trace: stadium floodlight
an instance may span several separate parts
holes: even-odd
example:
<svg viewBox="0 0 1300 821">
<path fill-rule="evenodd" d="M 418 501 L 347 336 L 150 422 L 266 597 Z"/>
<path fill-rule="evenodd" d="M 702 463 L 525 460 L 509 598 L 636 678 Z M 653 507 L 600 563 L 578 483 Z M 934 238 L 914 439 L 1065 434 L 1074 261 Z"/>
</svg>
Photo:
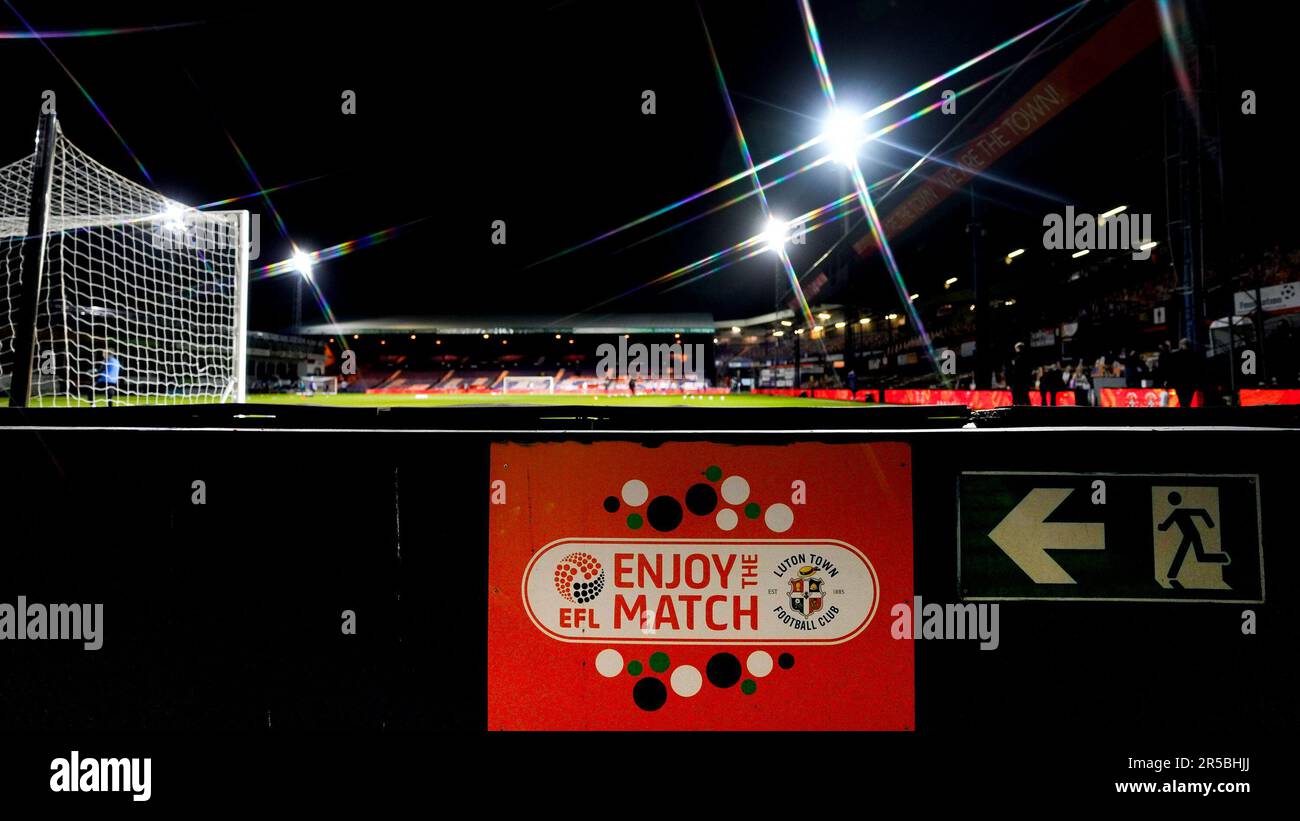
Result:
<svg viewBox="0 0 1300 821">
<path fill-rule="evenodd" d="M 864 138 L 861 117 L 843 109 L 836 109 L 826 121 L 822 136 L 823 141 L 828 147 L 828 155 L 836 162 L 842 165 L 851 166 L 856 162 L 858 149 Z"/>
<path fill-rule="evenodd" d="M 1005 260 L 1006 264 L 1011 264 L 1012 260 L 1017 257 L 1025 253 L 1025 248 L 1020 248 L 1015 250 L 1014 250 L 1006 255 Z"/>
<path fill-rule="evenodd" d="M 871 321 L 871 317 L 864 317 L 859 320 L 860 324 L 864 325 L 870 325 Z"/>
<path fill-rule="evenodd" d="M 830 319 L 830 314 L 826 312 L 821 312 L 817 314 L 817 319 L 825 321 Z"/>
<path fill-rule="evenodd" d="M 292 266 L 297 271 L 306 279 L 310 280 L 312 277 L 312 270 L 313 262 L 311 254 L 300 249 L 295 248 L 292 257 Z"/>
<path fill-rule="evenodd" d="M 740 327 L 736 326 L 732 326 L 731 328 L 731 332 L 735 334 L 739 334 L 743 331 Z"/>
<path fill-rule="evenodd" d="M 909 296 L 909 301 L 915 301 L 919 298 L 919 294 L 914 293 Z"/>
<path fill-rule="evenodd" d="M 780 251 L 789 239 L 789 226 L 785 220 L 771 216 L 764 230 L 763 235 L 769 250 Z"/>
<path fill-rule="evenodd" d="M 186 227 L 184 221 L 184 207 L 178 203 L 167 200 L 161 215 L 161 221 L 164 228 L 168 230 L 181 232 L 185 231 Z"/>
<path fill-rule="evenodd" d="M 799 328 L 793 332 L 797 335 L 801 335 L 805 332 L 803 328 Z"/>
<path fill-rule="evenodd" d="M 781 337 L 784 335 L 784 331 L 780 330 L 777 330 L 773 331 L 773 336 L 776 337 Z"/>
<path fill-rule="evenodd" d="M 958 278 L 954 276 L 949 278 L 945 280 L 944 285 L 945 289 L 949 288 L 958 281 Z"/>
<path fill-rule="evenodd" d="M 837 321 L 834 326 L 837 329 L 842 329 L 846 327 L 847 323 L 844 321 Z"/>
<path fill-rule="evenodd" d="M 1145 251 L 1153 248 L 1158 245 L 1158 241 L 1148 241 L 1139 245 L 1139 250 Z"/>
<path fill-rule="evenodd" d="M 1089 249 L 1083 249 L 1072 254 L 1072 258 L 1079 258 L 1089 253 Z"/>
<path fill-rule="evenodd" d="M 790 327 L 794 324 L 789 320 L 781 320 L 780 323 L 783 327 Z"/>
<path fill-rule="evenodd" d="M 1103 222 L 1108 218 L 1124 211 L 1127 209 L 1127 205 L 1122 205 L 1102 213 L 1098 217 L 1098 223 Z"/>
</svg>

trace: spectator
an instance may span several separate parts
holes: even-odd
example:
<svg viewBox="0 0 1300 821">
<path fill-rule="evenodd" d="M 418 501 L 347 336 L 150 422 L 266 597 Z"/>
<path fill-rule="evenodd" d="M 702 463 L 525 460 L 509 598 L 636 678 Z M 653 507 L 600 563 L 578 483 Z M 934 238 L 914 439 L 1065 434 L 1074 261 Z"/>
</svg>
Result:
<svg viewBox="0 0 1300 821">
<path fill-rule="evenodd" d="M 1181 407 L 1190 407 L 1200 380 L 1200 365 L 1196 352 L 1192 349 L 1190 339 L 1184 338 L 1179 341 L 1178 350 L 1172 353 L 1169 382 L 1175 393 Z"/>
<path fill-rule="evenodd" d="M 1076 367 L 1070 381 L 1069 387 L 1074 391 L 1076 405 L 1083 406 L 1092 404 L 1091 399 L 1092 382 L 1088 370 L 1081 361 Z"/>
<path fill-rule="evenodd" d="M 1007 370 L 1007 377 L 1014 405 L 1031 405 L 1029 394 L 1033 376 L 1033 371 L 1023 340 L 1015 343 L 1013 356 Z"/>
</svg>

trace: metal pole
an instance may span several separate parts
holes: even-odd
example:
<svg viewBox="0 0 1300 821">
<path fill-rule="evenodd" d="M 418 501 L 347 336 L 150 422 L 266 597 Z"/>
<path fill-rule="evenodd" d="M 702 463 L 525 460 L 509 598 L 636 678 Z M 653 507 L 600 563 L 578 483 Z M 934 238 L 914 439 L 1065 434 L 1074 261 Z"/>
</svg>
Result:
<svg viewBox="0 0 1300 821">
<path fill-rule="evenodd" d="M 797 389 L 801 387 L 801 334 L 794 334 L 794 382 L 793 387 Z"/>
<path fill-rule="evenodd" d="M 971 273 L 975 304 L 975 362 L 974 366 L 975 388 L 980 389 L 991 388 L 989 337 L 988 330 L 986 283 L 980 273 L 979 265 L 980 253 L 980 239 L 983 233 L 983 228 L 977 217 L 977 197 L 973 179 L 969 187 L 971 213 L 970 222 L 967 228 L 971 241 Z"/>
<path fill-rule="evenodd" d="M 235 380 L 234 401 L 241 404 L 247 401 L 247 345 L 248 323 L 248 267 L 250 247 L 249 224 L 249 211 L 240 211 L 236 213 L 237 225 L 237 250 L 235 338 L 233 371 Z"/>
<path fill-rule="evenodd" d="M 54 110 L 42 114 L 38 122 L 37 143 L 28 210 L 27 232 L 23 246 L 23 262 L 20 293 L 14 301 L 13 324 L 15 331 L 15 355 L 10 390 L 10 407 L 27 407 L 31 398 L 32 371 L 35 365 L 36 331 L 42 281 L 48 243 L 47 233 L 56 142 L 57 119 Z"/>
</svg>

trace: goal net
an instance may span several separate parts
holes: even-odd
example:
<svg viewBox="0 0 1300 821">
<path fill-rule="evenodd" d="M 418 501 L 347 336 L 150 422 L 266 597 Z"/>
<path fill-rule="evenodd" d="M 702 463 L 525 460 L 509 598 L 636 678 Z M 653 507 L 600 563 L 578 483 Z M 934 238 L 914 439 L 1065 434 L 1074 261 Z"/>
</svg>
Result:
<svg viewBox="0 0 1300 821">
<path fill-rule="evenodd" d="M 307 375 L 302 377 L 300 393 L 307 395 L 325 394 L 329 395 L 338 394 L 338 376 Z"/>
<path fill-rule="evenodd" d="M 502 393 L 530 394 L 555 393 L 555 376 L 505 376 L 502 381 Z"/>
<path fill-rule="evenodd" d="M 244 338 L 248 240 L 246 212 L 203 212 L 174 202 L 110 170 L 73 145 L 56 126 L 44 262 L 41 272 L 31 376 L 31 404 L 70 406 L 149 403 L 154 404 L 241 401 L 244 395 Z M 15 312 L 32 243 L 25 242 L 38 159 L 36 153 L 0 168 L 0 392 L 8 392 L 16 362 Z"/>
</svg>

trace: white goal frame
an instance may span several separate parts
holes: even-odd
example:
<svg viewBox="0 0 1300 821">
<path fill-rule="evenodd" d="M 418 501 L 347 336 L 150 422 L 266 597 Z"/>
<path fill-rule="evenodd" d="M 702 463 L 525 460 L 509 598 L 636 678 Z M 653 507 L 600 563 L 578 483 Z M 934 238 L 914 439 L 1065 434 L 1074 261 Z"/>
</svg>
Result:
<svg viewBox="0 0 1300 821">
<path fill-rule="evenodd" d="M 521 382 L 526 381 L 530 382 L 545 381 L 549 387 L 543 393 L 551 394 L 555 394 L 555 377 L 551 375 L 523 376 L 510 376 L 508 375 L 502 378 L 501 389 L 503 394 L 510 394 L 509 386 L 512 380 Z M 517 391 L 517 393 L 532 394 L 538 393 L 536 391 Z"/>
<path fill-rule="evenodd" d="M 70 143 L 50 113 L 36 152 L 0 168 L 0 389 L 16 388 L 15 370 L 23 369 L 24 397 L 10 398 L 23 404 L 78 406 L 113 404 L 184 404 L 246 401 L 250 220 L 248 210 L 206 211 L 181 204 L 106 167 Z"/>
<path fill-rule="evenodd" d="M 302 395 L 334 395 L 338 393 L 339 380 L 338 376 L 316 375 L 305 375 L 301 377 L 303 388 L 298 392 Z"/>
</svg>

